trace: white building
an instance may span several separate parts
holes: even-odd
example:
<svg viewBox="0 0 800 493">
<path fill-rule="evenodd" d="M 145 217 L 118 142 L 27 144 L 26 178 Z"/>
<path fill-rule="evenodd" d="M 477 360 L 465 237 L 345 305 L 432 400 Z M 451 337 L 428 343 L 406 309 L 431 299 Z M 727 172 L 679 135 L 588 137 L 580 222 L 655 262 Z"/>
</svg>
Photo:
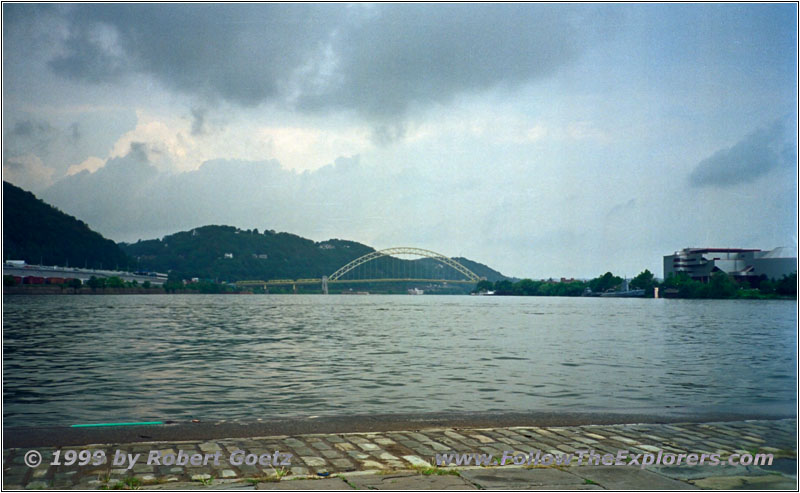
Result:
<svg viewBox="0 0 800 493">
<path fill-rule="evenodd" d="M 739 280 L 754 279 L 764 276 L 770 279 L 778 279 L 784 276 L 797 272 L 797 252 L 785 247 L 780 247 L 773 250 L 767 251 L 756 249 L 726 248 L 687 248 L 670 255 L 664 256 L 664 278 L 684 272 L 692 279 L 707 282 L 714 272 L 723 272 Z"/>
</svg>

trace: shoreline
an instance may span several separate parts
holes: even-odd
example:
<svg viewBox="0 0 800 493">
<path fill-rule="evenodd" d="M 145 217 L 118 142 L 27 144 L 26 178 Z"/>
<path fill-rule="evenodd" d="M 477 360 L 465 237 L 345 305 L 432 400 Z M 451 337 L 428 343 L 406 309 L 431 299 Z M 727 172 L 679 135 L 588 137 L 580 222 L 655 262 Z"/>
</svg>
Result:
<svg viewBox="0 0 800 493">
<path fill-rule="evenodd" d="M 3 295 L 15 296 L 26 295 L 32 295 L 36 296 L 47 295 L 108 295 L 131 294 L 141 294 L 154 295 L 169 294 L 162 287 L 152 288 L 135 287 L 127 288 L 109 288 L 93 290 L 88 287 L 74 288 L 57 285 L 20 285 L 16 286 L 3 286 Z"/>
<path fill-rule="evenodd" d="M 210 293 L 205 293 L 195 290 L 181 290 L 177 292 L 168 292 L 161 288 L 107 288 L 93 291 L 89 288 L 81 288 L 76 291 L 72 288 L 64 288 L 44 285 L 46 286 L 3 286 L 3 296 L 14 296 L 79 295 L 101 296 L 106 295 L 181 295 L 185 294 L 194 295 L 250 295 L 263 296 L 276 295 L 280 296 L 311 295 L 322 295 L 323 293 L 300 292 L 296 293 L 289 292 L 257 293 L 249 291 Z M 718 298 L 684 298 L 671 296 L 656 298 L 649 297 L 621 298 L 626 299 L 645 299 L 723 301 L 729 300 L 744 301 L 788 301 L 797 302 L 797 297 L 777 296 L 769 296 L 748 298 L 744 297 Z M 618 297 L 537 295 L 495 295 L 490 297 L 503 298 L 595 298 L 620 299 Z M 432 293 L 425 296 L 469 296 L 469 294 L 449 293 Z M 392 296 L 408 296 L 407 293 L 398 292 L 396 293 L 365 293 L 375 296 L 387 295 Z M 360 294 L 362 293 L 330 292 L 331 296 Z"/>
<path fill-rule="evenodd" d="M 150 437 L 149 441 L 92 443 L 79 447 L 102 459 L 89 465 L 78 463 L 67 455 L 78 452 L 73 446 L 4 448 L 4 490 L 52 489 L 265 490 L 354 490 L 358 489 L 429 490 L 620 490 L 748 489 L 797 490 L 797 420 L 787 419 L 687 422 L 687 416 L 674 418 L 681 423 L 595 424 L 572 426 L 545 426 L 540 419 L 535 426 L 505 426 L 473 427 L 449 426 L 420 429 L 420 420 L 408 422 L 405 430 L 327 433 L 296 433 L 279 435 L 197 440 L 167 440 Z M 589 419 L 588 414 L 569 418 Z"/>
<path fill-rule="evenodd" d="M 72 446 L 105 443 L 126 443 L 172 441 L 185 441 L 314 434 L 386 432 L 409 430 L 509 427 L 526 426 L 551 427 L 601 425 L 693 423 L 726 422 L 754 420 L 796 419 L 797 415 L 787 412 L 765 412 L 761 411 L 743 412 L 704 411 L 663 412 L 659 413 L 569 412 L 549 412 L 541 411 L 497 413 L 422 413 L 274 418 L 255 420 L 251 422 L 213 421 L 195 423 L 190 421 L 166 421 L 158 425 L 110 427 L 75 428 L 69 426 L 3 427 L 3 449 L 48 446 Z"/>
</svg>

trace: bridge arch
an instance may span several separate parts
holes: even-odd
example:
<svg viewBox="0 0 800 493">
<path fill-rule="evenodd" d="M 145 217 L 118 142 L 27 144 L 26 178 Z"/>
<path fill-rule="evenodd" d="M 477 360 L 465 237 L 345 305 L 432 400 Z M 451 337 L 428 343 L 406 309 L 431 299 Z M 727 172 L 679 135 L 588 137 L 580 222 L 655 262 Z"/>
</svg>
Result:
<svg viewBox="0 0 800 493">
<path fill-rule="evenodd" d="M 460 263 L 446 256 L 430 250 L 412 247 L 393 247 L 369 253 L 350 262 L 339 269 L 326 279 L 329 281 L 336 281 L 352 270 L 361 265 L 381 257 L 396 255 L 413 255 L 430 258 L 448 266 L 461 273 L 470 281 L 478 282 L 482 279 Z"/>
</svg>

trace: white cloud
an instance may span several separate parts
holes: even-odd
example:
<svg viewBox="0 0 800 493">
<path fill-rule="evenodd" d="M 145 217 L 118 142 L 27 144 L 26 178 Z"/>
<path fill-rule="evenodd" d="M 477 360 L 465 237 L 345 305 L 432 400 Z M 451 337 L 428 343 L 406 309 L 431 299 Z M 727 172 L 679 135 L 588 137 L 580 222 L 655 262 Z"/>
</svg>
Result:
<svg viewBox="0 0 800 493">
<path fill-rule="evenodd" d="M 40 158 L 32 154 L 25 155 L 6 158 L 3 163 L 3 180 L 11 182 L 27 190 L 31 190 L 36 191 L 50 186 L 53 182 L 54 169 L 45 165 Z"/>
<path fill-rule="evenodd" d="M 148 160 L 158 168 L 165 171 L 188 170 L 196 168 L 200 162 L 186 162 L 194 143 L 192 137 L 186 137 L 191 133 L 188 124 L 179 120 L 163 121 L 137 111 L 138 122 L 135 128 L 121 136 L 112 147 L 109 157 L 115 158 L 127 155 L 133 143 L 140 143 L 145 144 Z"/>
<path fill-rule="evenodd" d="M 65 174 L 68 176 L 76 174 L 85 171 L 92 173 L 101 168 L 106 164 L 106 161 L 102 159 L 95 156 L 91 156 L 79 164 L 70 166 Z"/>
<path fill-rule="evenodd" d="M 195 170 L 205 161 L 222 158 L 228 159 L 259 160 L 278 159 L 284 168 L 296 171 L 314 170 L 333 162 L 340 156 L 361 154 L 374 147 L 370 137 L 371 128 L 346 123 L 330 128 L 320 126 L 318 121 L 306 119 L 287 125 L 263 125 L 264 116 L 249 114 L 241 115 L 233 121 L 226 121 L 230 108 L 217 108 L 208 118 L 218 118 L 203 132 L 192 132 L 193 119 L 165 117 L 137 110 L 138 121 L 135 128 L 122 135 L 113 145 L 108 157 L 112 158 L 125 156 L 133 143 L 145 144 L 148 160 L 160 170 L 174 173 Z M 272 119 L 281 120 L 280 116 L 272 115 Z"/>
<path fill-rule="evenodd" d="M 280 161 L 284 167 L 298 171 L 311 170 L 319 168 L 332 162 L 339 156 L 359 154 L 368 150 L 373 147 L 370 138 L 370 130 L 365 127 L 352 127 L 333 130 L 310 127 L 293 126 L 295 127 L 263 127 L 257 130 L 256 135 L 265 144 L 270 153 L 270 158 L 274 158 Z"/>
</svg>

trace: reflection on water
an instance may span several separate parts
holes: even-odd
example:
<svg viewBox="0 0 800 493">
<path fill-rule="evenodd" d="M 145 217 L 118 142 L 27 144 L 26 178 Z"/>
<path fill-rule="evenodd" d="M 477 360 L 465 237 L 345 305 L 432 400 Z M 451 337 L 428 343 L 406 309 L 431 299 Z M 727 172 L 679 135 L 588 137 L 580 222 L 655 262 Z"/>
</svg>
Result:
<svg viewBox="0 0 800 493">
<path fill-rule="evenodd" d="M 795 303 L 779 301 L 721 301 L 572 298 L 522 298 L 419 296 L 5 296 L 3 310 L 4 426 L 54 425 L 90 422 L 195 418 L 253 420 L 264 417 L 339 414 L 459 411 L 593 410 L 614 411 L 642 408 L 687 408 L 785 405 L 795 402 L 796 362 Z"/>
</svg>

